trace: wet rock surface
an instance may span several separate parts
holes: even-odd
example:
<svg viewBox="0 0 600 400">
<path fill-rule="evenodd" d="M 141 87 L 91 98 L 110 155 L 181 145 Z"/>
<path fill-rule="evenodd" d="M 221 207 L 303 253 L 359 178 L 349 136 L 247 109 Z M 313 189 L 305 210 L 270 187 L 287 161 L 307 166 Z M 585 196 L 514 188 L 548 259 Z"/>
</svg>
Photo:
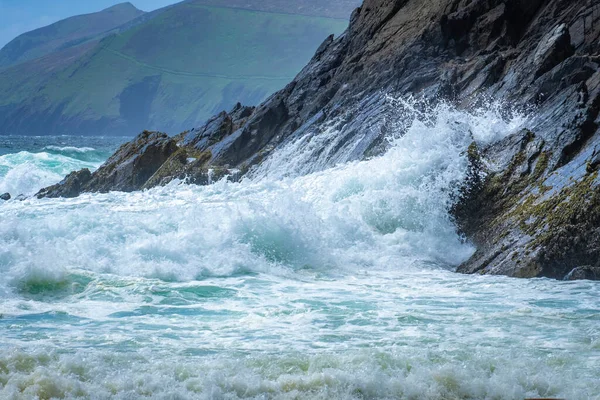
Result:
<svg viewBox="0 0 600 400">
<path fill-rule="evenodd" d="M 156 172 L 178 149 L 176 140 L 163 133 L 145 131 L 132 141 L 121 146 L 114 155 L 109 158 L 99 169 L 92 174 L 86 169 L 69 174 L 64 180 L 56 185 L 43 189 L 35 196 L 39 198 L 66 197 L 76 197 L 85 192 L 101 192 L 118 191 L 129 192 L 142 189 L 144 185 Z"/>
<path fill-rule="evenodd" d="M 68 198 L 73 198 L 79 196 L 92 178 L 92 175 L 89 169 L 81 169 L 83 170 L 73 172 L 66 176 L 64 180 L 57 184 L 41 190 L 36 196 L 39 198 L 57 198 L 61 197 Z"/>
<path fill-rule="evenodd" d="M 594 265 L 600 257 L 600 194 L 598 175 L 600 154 L 600 6 L 596 0 L 573 1 L 569 0 L 367 0 L 353 14 L 347 32 L 338 38 L 329 37 L 320 46 L 313 59 L 290 84 L 256 108 L 237 106 L 212 118 L 206 125 L 172 138 L 163 134 L 146 132 L 122 148 L 86 181 L 87 175 L 68 177 L 60 184 L 37 194 L 41 197 L 85 192 L 130 191 L 166 184 L 174 179 L 187 179 L 191 183 L 204 184 L 224 176 L 240 177 L 264 161 L 274 149 L 302 135 L 318 135 L 325 129 L 337 129 L 339 139 L 326 150 L 332 164 L 378 155 L 386 148 L 385 136 L 389 131 L 389 111 L 385 96 L 413 96 L 433 101 L 444 99 L 466 110 L 488 99 L 500 100 L 516 108 L 535 108 L 535 117 L 526 128 L 493 145 L 472 150 L 473 170 L 481 178 L 452 209 L 457 224 L 466 239 L 477 245 L 478 252 L 457 270 L 466 273 L 500 274 L 518 277 L 549 277 L 562 279 L 581 265 Z"/>
<path fill-rule="evenodd" d="M 11 195 L 9 193 L 5 193 L 0 195 L 0 200 L 5 201 L 7 201 L 11 199 Z"/>
<path fill-rule="evenodd" d="M 600 280 L 600 266 L 596 267 L 588 266 L 581 266 L 583 267 L 578 267 L 572 270 L 565 278 L 565 280 Z"/>
</svg>

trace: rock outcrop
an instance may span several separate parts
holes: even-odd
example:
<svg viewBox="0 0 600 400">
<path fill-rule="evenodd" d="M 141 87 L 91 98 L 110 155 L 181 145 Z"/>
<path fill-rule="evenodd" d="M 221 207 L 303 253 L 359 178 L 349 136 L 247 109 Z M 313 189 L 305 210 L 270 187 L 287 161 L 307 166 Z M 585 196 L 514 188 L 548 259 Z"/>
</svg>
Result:
<svg viewBox="0 0 600 400">
<path fill-rule="evenodd" d="M 70 174 L 62 181 L 56 185 L 41 190 L 36 196 L 37 198 L 76 197 L 85 192 L 99 192 L 118 191 L 129 192 L 142 189 L 146 183 L 156 172 L 178 149 L 176 140 L 163 133 L 145 131 L 132 141 L 121 146 L 114 155 L 109 158 L 104 165 L 92 174 L 87 168 Z"/>
<path fill-rule="evenodd" d="M 600 280 L 600 267 L 584 266 L 582 267 L 578 267 L 572 270 L 565 278 L 565 280 Z"/>
<path fill-rule="evenodd" d="M 459 230 L 479 248 L 471 260 L 459 267 L 459 272 L 509 275 L 517 277 L 590 277 L 600 257 L 600 194 L 598 175 L 600 158 L 600 5 L 596 0 L 430 0 L 367 0 L 353 14 L 347 32 L 338 38 L 328 37 L 310 62 L 292 82 L 255 109 L 240 107 L 212 118 L 205 126 L 172 138 L 161 137 L 160 150 L 147 151 L 145 144 L 152 145 L 154 139 L 143 136 L 120 150 L 83 187 L 83 191 L 132 190 L 160 185 L 176 178 L 189 177 L 192 183 L 208 183 L 209 172 L 242 174 L 266 158 L 276 148 L 301 135 L 319 135 L 325 128 L 339 131 L 336 143 L 328 143 L 327 154 L 332 163 L 371 156 L 385 150 L 389 119 L 385 94 L 420 97 L 432 101 L 444 99 L 466 109 L 491 98 L 524 108 L 535 107 L 535 117 L 526 129 L 484 149 L 473 145 L 469 155 L 478 176 L 484 177 L 466 191 L 453 210 Z M 136 170 L 130 162 L 138 159 Z"/>
<path fill-rule="evenodd" d="M 86 168 L 79 171 L 75 171 L 66 176 L 62 181 L 57 184 L 41 190 L 36 196 L 39 198 L 72 198 L 77 197 L 85 190 L 86 186 L 92 178 L 90 170 Z"/>
</svg>

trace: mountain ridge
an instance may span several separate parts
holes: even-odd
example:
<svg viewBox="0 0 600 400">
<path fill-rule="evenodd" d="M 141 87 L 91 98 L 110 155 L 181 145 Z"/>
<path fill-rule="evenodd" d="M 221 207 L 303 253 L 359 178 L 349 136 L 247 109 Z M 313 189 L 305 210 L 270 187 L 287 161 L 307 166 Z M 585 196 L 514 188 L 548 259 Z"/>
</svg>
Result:
<svg viewBox="0 0 600 400">
<path fill-rule="evenodd" d="M 53 52 L 76 46 L 85 42 L 102 38 L 104 34 L 141 16 L 144 12 L 127 2 L 118 4 L 95 13 L 73 16 L 51 24 L 20 35 L 0 49 L 0 69 L 16 65 L 33 59 L 42 57 Z"/>
<path fill-rule="evenodd" d="M 292 2 L 285 0 L 271 0 L 267 1 L 253 0 L 185 0 L 187 3 L 200 5 L 231 8 L 244 9 L 276 13 L 323 17 L 348 20 L 350 12 L 360 4 L 354 0 L 340 0 L 325 2 L 318 0 L 301 0 Z"/>
<path fill-rule="evenodd" d="M 340 34 L 347 25 L 347 20 L 202 5 L 203 1 L 194 0 L 176 4 L 138 17 L 110 31 L 102 38 L 75 46 L 68 52 L 48 55 L 0 71 L 0 134 L 40 135 L 55 134 L 129 135 L 147 127 L 178 133 L 186 127 L 201 124 L 221 108 L 230 108 L 238 100 L 256 104 L 283 86 L 299 71 L 325 37 L 332 32 Z M 229 3 L 222 0 L 211 3 Z"/>
</svg>

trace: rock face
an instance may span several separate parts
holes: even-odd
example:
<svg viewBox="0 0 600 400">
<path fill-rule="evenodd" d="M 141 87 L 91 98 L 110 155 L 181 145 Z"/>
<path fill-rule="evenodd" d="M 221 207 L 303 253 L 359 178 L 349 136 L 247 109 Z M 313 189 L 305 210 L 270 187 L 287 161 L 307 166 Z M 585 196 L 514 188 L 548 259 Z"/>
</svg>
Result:
<svg viewBox="0 0 600 400">
<path fill-rule="evenodd" d="M 85 192 L 97 192 L 120 191 L 129 192 L 142 189 L 144 185 L 178 148 L 175 140 L 162 133 L 145 131 L 132 141 L 124 145 L 112 156 L 107 161 L 104 165 L 92 174 L 86 169 L 69 174 L 63 181 L 56 185 L 41 190 L 36 196 L 39 198 L 76 197 Z"/>
<path fill-rule="evenodd" d="M 600 280 L 600 267 L 582 266 L 584 267 L 578 267 L 572 270 L 565 278 L 565 280 Z"/>
<path fill-rule="evenodd" d="M 523 131 L 517 132 L 498 143 L 481 149 L 474 145 L 469 153 L 476 175 L 484 177 L 468 188 L 452 210 L 460 231 L 479 248 L 471 260 L 459 267 L 459 272 L 531 277 L 543 276 L 562 279 L 575 269 L 571 276 L 593 276 L 578 269 L 591 264 L 592 270 L 600 258 L 600 195 L 598 172 L 600 157 L 600 6 L 596 0 L 430 0 L 367 0 L 353 14 L 347 32 L 339 38 L 327 37 L 312 60 L 292 82 L 255 109 L 240 107 L 215 117 L 204 126 L 171 139 L 161 136 L 160 151 L 151 151 L 152 157 L 139 158 L 153 141 L 143 135 L 120 150 L 83 186 L 83 191 L 130 190 L 155 186 L 184 176 L 196 183 L 207 183 L 210 170 L 221 175 L 236 171 L 241 175 L 264 160 L 276 148 L 302 135 L 318 135 L 325 129 L 337 129 L 338 137 L 325 149 L 332 163 L 367 157 L 385 151 L 385 136 L 388 131 L 385 95 L 422 97 L 431 101 L 443 98 L 466 110 L 491 97 L 518 107 L 535 107 L 535 117 Z M 134 177 L 133 158 L 141 170 L 148 163 L 147 171 Z"/>
<path fill-rule="evenodd" d="M 86 168 L 79 171 L 75 171 L 66 176 L 60 183 L 41 190 L 37 195 L 38 198 L 73 198 L 79 196 L 92 178 L 90 170 Z"/>
</svg>

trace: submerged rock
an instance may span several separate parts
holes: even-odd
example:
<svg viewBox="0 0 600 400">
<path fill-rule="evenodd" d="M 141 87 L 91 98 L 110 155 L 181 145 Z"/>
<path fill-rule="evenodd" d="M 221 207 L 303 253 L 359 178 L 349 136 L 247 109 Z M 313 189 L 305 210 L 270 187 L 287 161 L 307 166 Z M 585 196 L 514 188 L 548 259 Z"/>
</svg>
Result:
<svg viewBox="0 0 600 400">
<path fill-rule="evenodd" d="M 82 183 L 79 192 L 131 191 L 165 184 L 175 179 L 186 179 L 191 183 L 205 184 L 235 172 L 238 177 L 265 160 L 273 150 L 302 136 L 317 138 L 323 131 L 336 129 L 338 139 L 325 150 L 315 148 L 314 157 L 326 157 L 330 164 L 370 157 L 385 151 L 389 129 L 399 129 L 389 122 L 396 111 L 386 105 L 386 93 L 395 97 L 412 96 L 433 101 L 444 99 L 466 110 L 491 98 L 523 110 L 535 105 L 536 115 L 525 129 L 496 144 L 474 149 L 478 157 L 470 157 L 472 164 L 468 185 L 452 211 L 459 229 L 478 249 L 476 254 L 458 270 L 465 273 L 501 274 L 518 277 L 546 276 L 561 279 L 575 268 L 600 260 L 600 194 L 598 175 L 600 140 L 600 14 L 594 2 L 576 2 L 569 0 L 443 0 L 425 3 L 420 0 L 367 0 L 353 13 L 347 32 L 337 38 L 327 37 L 311 61 L 290 84 L 254 109 L 238 105 L 231 111 L 218 114 L 201 127 L 171 138 L 163 134 L 146 132 L 117 151 L 87 182 Z M 77 193 L 72 176 L 47 193 Z"/>
<path fill-rule="evenodd" d="M 11 199 L 11 195 L 9 193 L 5 193 L 1 195 L 0 196 L 0 200 L 7 201 Z"/>
</svg>

